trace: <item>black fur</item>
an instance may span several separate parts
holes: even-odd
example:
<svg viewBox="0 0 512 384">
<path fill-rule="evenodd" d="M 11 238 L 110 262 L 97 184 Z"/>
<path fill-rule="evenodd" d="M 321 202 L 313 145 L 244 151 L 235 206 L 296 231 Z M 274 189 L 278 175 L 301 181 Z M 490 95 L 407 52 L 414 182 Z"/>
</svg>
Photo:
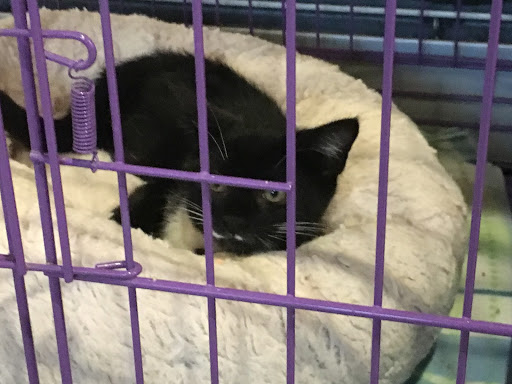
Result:
<svg viewBox="0 0 512 384">
<path fill-rule="evenodd" d="M 160 52 L 117 65 L 117 77 L 126 163 L 191 171 L 199 170 L 194 60 L 192 56 Z M 210 162 L 212 173 L 285 182 L 285 117 L 274 101 L 225 65 L 206 60 Z M 297 132 L 297 244 L 301 243 L 322 234 L 320 220 L 336 189 L 337 176 L 344 168 L 348 153 L 358 133 L 358 123 L 355 118 L 333 122 L 317 129 Z M 212 193 L 212 210 L 217 249 L 248 255 L 260 251 L 285 248 L 283 229 L 286 218 L 284 197 L 276 192 L 272 194 L 240 188 L 223 188 L 214 186 Z M 157 237 L 161 236 L 168 215 L 181 204 L 187 209 L 198 230 L 202 228 L 200 187 L 196 184 L 144 177 L 148 183 L 130 194 L 131 225 Z M 113 145 L 106 78 L 103 74 L 96 82 L 96 106 L 98 133 L 98 148 L 113 154 Z M 0 91 L 6 129 L 13 140 L 29 146 L 25 111 Z M 72 143 L 70 115 L 55 122 L 59 152 L 70 152 Z M 113 219 L 120 222 L 119 209 L 113 212 Z"/>
<path fill-rule="evenodd" d="M 140 186 L 133 191 L 129 197 L 129 207 L 131 226 L 139 228 L 154 237 L 159 237 L 162 230 L 162 225 L 166 217 L 167 210 L 167 193 L 172 187 L 172 181 L 164 179 L 156 180 L 152 180 L 147 183 Z M 121 223 L 121 218 L 120 209 L 118 206 L 113 212 L 112 217 L 116 222 Z"/>
</svg>

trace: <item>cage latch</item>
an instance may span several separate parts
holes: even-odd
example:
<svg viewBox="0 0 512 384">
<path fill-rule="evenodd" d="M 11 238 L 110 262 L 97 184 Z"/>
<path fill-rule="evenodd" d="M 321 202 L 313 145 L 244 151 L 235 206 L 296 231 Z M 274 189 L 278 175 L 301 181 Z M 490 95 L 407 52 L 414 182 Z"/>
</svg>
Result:
<svg viewBox="0 0 512 384">
<path fill-rule="evenodd" d="M 118 271 L 118 269 L 126 268 L 127 264 L 125 260 L 120 261 L 114 261 L 95 264 L 95 269 L 103 270 L 107 273 L 100 273 L 104 276 L 116 278 L 125 280 L 134 278 L 138 276 L 142 271 L 142 265 L 134 261 L 133 263 L 133 267 L 124 271 Z M 110 274 L 106 272 L 110 270 Z"/>
</svg>

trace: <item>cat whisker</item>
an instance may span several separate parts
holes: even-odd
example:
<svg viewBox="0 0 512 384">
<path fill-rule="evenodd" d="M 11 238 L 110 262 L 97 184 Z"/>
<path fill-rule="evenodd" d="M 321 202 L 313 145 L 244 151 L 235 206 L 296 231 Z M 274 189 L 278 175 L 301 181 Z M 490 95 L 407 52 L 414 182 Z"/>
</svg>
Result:
<svg viewBox="0 0 512 384">
<path fill-rule="evenodd" d="M 286 159 L 286 155 L 284 155 L 274 166 L 274 168 L 276 168 Z"/>
<path fill-rule="evenodd" d="M 201 212 L 199 212 L 189 209 L 184 208 L 184 212 L 185 211 L 190 214 L 189 215 L 200 218 L 201 218 L 202 220 L 203 216 Z"/>
<path fill-rule="evenodd" d="M 184 198 L 182 194 L 176 191 L 169 193 L 168 198 L 171 199 L 178 201 L 180 201 Z"/>
<path fill-rule="evenodd" d="M 208 133 L 209 135 L 212 139 L 216 145 L 220 153 L 223 160 L 226 160 L 226 158 L 220 146 L 214 136 L 209 132 Z"/>
<path fill-rule="evenodd" d="M 223 145 L 225 156 L 226 159 L 230 159 L 229 158 L 225 142 L 221 128 L 219 122 L 215 113 L 213 110 L 214 109 L 210 109 L 215 120 L 221 137 L 221 141 Z"/>
<path fill-rule="evenodd" d="M 198 206 L 190 205 L 188 206 L 187 207 L 187 208 L 195 211 L 202 214 L 202 208 Z"/>
<path fill-rule="evenodd" d="M 284 238 L 286 237 L 286 233 L 273 232 L 269 232 L 271 233 L 267 233 L 275 236 L 280 235 L 280 237 Z"/>
<path fill-rule="evenodd" d="M 181 201 L 185 204 L 184 208 L 188 209 L 192 209 L 201 212 L 202 210 L 200 206 L 192 202 L 185 199 L 184 199 Z"/>
<path fill-rule="evenodd" d="M 296 223 L 296 227 L 310 228 L 317 229 L 322 229 L 325 227 L 322 225 L 314 225 L 306 224 Z"/>
<path fill-rule="evenodd" d="M 193 202 L 185 198 L 183 198 L 183 202 L 200 211 L 202 211 L 202 207 L 200 205 Z"/>
<path fill-rule="evenodd" d="M 314 238 L 314 237 L 318 237 L 319 233 L 309 233 L 299 232 L 295 232 L 296 235 L 304 236 Z"/>
<path fill-rule="evenodd" d="M 191 207 L 189 208 L 193 208 L 196 210 L 201 212 L 202 211 L 202 207 L 201 206 L 186 198 L 182 196 L 177 200 L 180 202 L 189 206 Z"/>
<path fill-rule="evenodd" d="M 295 227 L 295 231 L 312 232 L 323 232 L 323 228 L 318 228 L 302 227 L 298 225 L 296 226 Z M 277 227 L 276 232 L 281 233 L 286 233 L 288 229 L 284 228 L 278 228 Z"/>
<path fill-rule="evenodd" d="M 326 232 L 320 229 L 302 228 L 296 228 L 296 231 L 300 231 L 304 232 L 320 234 Z"/>
<path fill-rule="evenodd" d="M 187 211 L 189 215 L 189 216 L 201 219 L 202 221 L 203 217 L 202 215 L 191 211 Z"/>
<path fill-rule="evenodd" d="M 196 209 L 200 212 L 202 210 L 200 206 L 192 201 L 188 199 L 180 193 L 178 192 L 174 192 L 170 194 L 168 198 L 174 200 L 177 204 L 181 203 L 182 204 L 186 207 L 190 206 L 192 208 Z"/>
<path fill-rule="evenodd" d="M 296 229 L 315 230 L 319 231 L 324 230 L 325 230 L 325 227 L 323 226 L 311 226 L 307 225 L 297 224 L 295 226 Z M 276 227 L 276 229 L 285 230 L 286 230 L 287 226 L 279 226 L 281 227 Z"/>
<path fill-rule="evenodd" d="M 312 236 L 312 237 L 321 235 L 324 233 L 320 231 L 312 231 L 296 230 L 295 233 L 297 235 Z M 276 231 L 277 234 L 286 234 L 286 232 L 284 231 Z"/>
<path fill-rule="evenodd" d="M 296 227 L 307 228 L 313 228 L 324 229 L 325 227 L 323 224 L 311 222 L 296 222 Z M 286 223 L 281 223 L 277 224 L 274 224 L 273 227 L 279 228 L 284 229 L 282 228 L 286 228 Z"/>
<path fill-rule="evenodd" d="M 296 227 L 295 225 L 295 230 L 300 230 L 314 232 L 320 232 L 324 230 L 324 228 L 318 227 L 309 227 L 301 226 L 297 225 Z M 276 228 L 276 231 L 286 232 L 287 228 L 285 227 L 278 227 L 280 228 Z"/>
<path fill-rule="evenodd" d="M 209 136 L 210 136 L 216 145 L 220 153 L 223 160 L 226 160 L 227 155 L 226 153 L 226 158 L 224 154 L 224 153 L 221 148 L 214 136 L 208 131 Z M 196 121 L 192 121 L 193 124 L 197 127 L 198 127 L 198 123 Z M 215 116 L 215 113 L 214 116 L 215 120 L 217 120 Z M 218 121 L 217 124 L 218 126 Z M 220 127 L 219 128 L 220 130 Z"/>
<path fill-rule="evenodd" d="M 258 235 L 256 236 L 258 240 L 262 243 L 264 247 L 268 250 L 272 249 L 272 244 L 262 238 L 262 237 Z"/>
<path fill-rule="evenodd" d="M 320 233 L 311 233 L 295 232 L 295 235 L 298 236 L 302 236 L 311 238 L 315 238 L 321 235 Z M 283 238 L 279 238 L 283 241 L 285 241 L 287 240 Z"/>
<path fill-rule="evenodd" d="M 320 223 L 313 222 L 301 221 L 297 221 L 296 224 L 312 226 L 320 227 L 324 227 L 324 225 Z"/>
<path fill-rule="evenodd" d="M 281 241 L 286 241 L 286 238 L 273 235 L 269 234 L 267 234 L 267 237 Z"/>
</svg>

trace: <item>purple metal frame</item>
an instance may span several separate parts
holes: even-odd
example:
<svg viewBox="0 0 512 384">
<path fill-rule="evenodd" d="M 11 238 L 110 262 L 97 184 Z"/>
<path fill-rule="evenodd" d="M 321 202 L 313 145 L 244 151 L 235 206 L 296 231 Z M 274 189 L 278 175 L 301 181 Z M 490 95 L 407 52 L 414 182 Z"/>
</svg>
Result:
<svg viewBox="0 0 512 384">
<path fill-rule="evenodd" d="M 73 383 L 60 285 L 62 280 L 67 283 L 77 280 L 128 287 L 136 383 L 144 382 L 137 302 L 137 289 L 147 289 L 207 297 L 210 344 L 211 382 L 217 384 L 219 380 L 216 317 L 216 299 L 225 299 L 279 306 L 287 309 L 287 384 L 293 384 L 295 375 L 295 310 L 300 309 L 361 317 L 373 319 L 370 384 L 378 384 L 381 325 L 383 320 L 461 330 L 457 384 L 464 384 L 470 331 L 512 337 L 512 325 L 472 320 L 471 316 L 488 140 L 492 110 L 502 4 L 502 0 L 493 0 L 482 105 L 474 194 L 463 317 L 457 318 L 387 309 L 382 306 L 383 289 L 391 106 L 396 14 L 396 0 L 387 0 L 383 58 L 382 113 L 374 297 L 374 306 L 367 306 L 295 297 L 295 85 L 296 17 L 295 0 L 283 0 L 283 38 L 286 46 L 287 130 L 287 182 L 279 183 L 211 175 L 209 169 L 205 76 L 201 0 L 192 0 L 201 171 L 197 173 L 130 165 L 124 163 L 121 122 L 119 109 L 108 0 L 99 0 L 115 149 L 115 162 L 86 161 L 62 157 L 57 154 L 46 64 L 47 59 L 72 68 L 85 69 L 95 61 L 96 50 L 91 40 L 79 32 L 42 30 L 36 0 L 11 0 L 16 28 L 0 31 L 0 36 L 17 37 L 32 151 L 46 257 L 46 263 L 25 263 L 0 107 L 0 189 L 9 245 L 9 255 L 0 255 L 0 268 L 12 269 L 30 384 L 39 382 L 24 276 L 29 271 L 48 275 L 62 379 L 65 384 Z M 212 182 L 250 188 L 275 189 L 287 192 L 287 295 L 280 295 L 215 287 L 210 195 L 209 186 Z M 142 267 L 133 258 L 126 183 L 126 173 L 173 178 L 202 183 L 205 236 L 206 286 L 138 277 Z M 124 241 L 125 259 L 90 267 L 76 267 L 72 265 L 60 174 L 62 165 L 117 171 Z M 79 62 L 45 51 L 43 38 L 72 38 L 81 42 L 88 48 L 88 59 Z M 61 264 L 57 261 L 45 164 L 50 166 L 62 256 Z M 44 126 L 40 128 L 31 56 L 31 41 L 36 59 Z M 47 141 L 48 153 L 42 153 L 42 139 Z M 25 15 L 28 10 L 32 28 L 27 27 Z M 252 34 L 252 9 L 249 14 Z M 320 42 L 317 24 L 317 49 Z M 421 54 L 422 62 L 428 58 Z"/>
</svg>

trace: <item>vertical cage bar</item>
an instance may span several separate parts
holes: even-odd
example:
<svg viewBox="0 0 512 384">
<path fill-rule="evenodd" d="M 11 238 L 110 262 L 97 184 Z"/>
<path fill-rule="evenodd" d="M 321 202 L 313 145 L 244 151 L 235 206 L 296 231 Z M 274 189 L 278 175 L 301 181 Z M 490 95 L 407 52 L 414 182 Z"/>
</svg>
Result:
<svg viewBox="0 0 512 384">
<path fill-rule="evenodd" d="M 39 379 L 32 330 L 27 298 L 24 276 L 26 269 L 20 230 L 13 185 L 12 176 L 10 168 L 8 149 L 6 143 L 2 112 L 0 107 L 0 184 L 3 209 L 9 247 L 9 253 L 14 256 L 17 265 L 13 271 L 13 277 L 22 337 L 28 376 L 30 384 L 39 384 Z"/>
<path fill-rule="evenodd" d="M 35 92 L 32 63 L 30 59 L 31 55 L 30 44 L 28 38 L 18 37 L 17 42 L 22 82 L 24 91 L 25 107 L 29 129 L 30 140 L 32 149 L 40 151 L 41 141 L 39 134 L 41 129 L 39 123 L 37 111 L 37 102 Z M 56 256 L 54 238 L 49 200 L 48 195 L 48 188 L 44 166 L 37 162 L 34 166 L 36 178 L 36 184 L 39 201 L 41 221 L 47 262 L 56 263 Z M 27 29 L 27 25 L 25 17 L 26 8 L 24 3 L 20 1 L 12 1 L 12 8 L 15 27 L 21 29 Z M 42 179 L 38 177 L 42 175 Z"/>
<path fill-rule="evenodd" d="M 282 22 L 282 41 L 283 45 L 286 45 L 286 34 L 285 36 L 286 30 L 286 1 L 288 0 L 281 0 L 281 4 Z"/>
<path fill-rule="evenodd" d="M 388 183 L 390 136 L 390 132 L 392 101 L 393 70 L 394 54 L 397 0 L 387 0 L 385 14 L 384 54 L 383 69 L 382 96 L 381 132 L 380 151 L 379 176 L 376 238 L 376 249 L 374 291 L 374 306 L 382 306 L 383 296 L 384 271 L 385 263 L 385 248 L 386 226 Z M 373 319 L 371 363 L 370 384 L 377 384 L 379 380 L 380 350 L 381 327 L 382 323 L 380 319 Z"/>
<path fill-rule="evenodd" d="M 138 384 L 144 383 L 143 363 L 142 358 L 142 349 L 140 337 L 140 330 L 138 313 L 137 292 L 135 288 L 128 288 L 131 327 L 132 339 L 133 354 L 135 371 L 135 382 Z"/>
<path fill-rule="evenodd" d="M 71 282 L 73 278 L 72 264 L 66 215 L 60 169 L 58 161 L 58 152 L 50 93 L 41 24 L 37 0 L 28 0 L 27 4 L 31 23 L 31 32 L 36 60 L 37 75 L 40 92 L 40 96 L 48 154 L 57 222 L 61 250 L 64 279 L 67 282 Z"/>
<path fill-rule="evenodd" d="M 291 184 L 292 188 L 287 194 L 287 202 L 286 206 L 287 214 L 287 235 L 286 239 L 287 253 L 287 295 L 291 296 L 295 296 L 295 280 L 296 236 L 295 232 L 296 224 L 296 0 L 286 0 L 286 174 L 287 182 Z M 295 309 L 291 307 L 287 307 L 287 384 L 294 384 L 295 380 Z"/>
<path fill-rule="evenodd" d="M 20 67 L 24 93 L 25 108 L 27 115 L 31 148 L 36 151 L 42 151 L 42 131 L 39 121 L 33 69 L 31 57 L 30 43 L 28 39 L 18 38 L 18 53 L 20 61 Z M 34 165 L 36 187 L 40 212 L 44 246 L 47 264 L 57 264 L 56 252 L 51 210 L 50 205 L 48 184 L 45 164 L 37 161 Z M 64 312 L 59 277 L 49 277 L 49 284 L 55 328 L 62 382 L 66 384 L 72 383 L 72 379 L 66 328 L 64 318 Z M 14 22 L 16 28 L 27 29 L 26 10 L 27 12 L 26 2 L 14 0 L 11 3 Z M 18 291 L 25 292 L 25 287 L 18 287 Z"/>
<path fill-rule="evenodd" d="M 62 382 L 64 384 L 72 384 L 73 380 L 72 379 L 71 365 L 67 337 L 67 332 L 63 307 L 60 282 L 58 278 L 51 278 L 49 281 L 50 295 L 51 293 L 52 310 L 54 318 L 59 359 Z"/>
<path fill-rule="evenodd" d="M 107 83 L 108 89 L 114 147 L 114 158 L 116 162 L 124 163 L 124 157 L 123 138 L 116 75 L 114 52 L 108 0 L 99 0 L 102 29 L 102 35 L 104 43 L 105 64 L 107 77 Z M 120 198 L 120 206 L 124 245 L 127 268 L 132 268 L 134 264 L 133 255 L 133 246 L 131 236 L 126 175 L 124 172 L 117 172 L 118 176 L 118 186 Z"/>
<path fill-rule="evenodd" d="M 471 222 L 465 290 L 464 295 L 463 318 L 471 319 L 477 260 L 482 208 L 484 191 L 485 173 L 487 158 L 488 143 L 493 107 L 493 100 L 495 88 L 496 72 L 503 0 L 492 0 L 491 13 L 483 92 L 477 155 Z M 469 339 L 470 335 L 468 331 L 461 331 L 458 362 L 457 384 L 465 384 Z"/>
<path fill-rule="evenodd" d="M 219 5 L 220 7 L 219 1 L 220 0 L 215 0 L 215 22 L 216 26 L 220 26 L 220 12 Z"/>
<path fill-rule="evenodd" d="M 315 24 L 316 42 L 315 46 L 317 50 L 318 49 L 320 48 L 320 0 L 315 0 Z"/>
<path fill-rule="evenodd" d="M 456 0 L 456 15 L 454 33 L 454 66 L 458 66 L 459 56 L 459 41 L 461 18 L 462 0 Z"/>
<path fill-rule="evenodd" d="M 203 35 L 203 21 L 201 0 L 192 0 L 195 60 L 196 91 L 198 118 L 198 127 L 200 162 L 201 173 L 208 174 L 210 166 L 209 161 L 208 129 L 207 120 L 207 108 L 205 74 L 205 61 Z M 205 250 L 206 278 L 207 284 L 215 287 L 214 259 L 213 250 L 213 236 L 210 187 L 207 182 L 201 182 L 203 221 L 203 229 Z M 207 297 L 208 309 L 209 335 L 211 384 L 219 384 L 218 365 L 217 330 L 216 321 L 216 303 L 214 297 Z"/>
<path fill-rule="evenodd" d="M 114 50 L 109 5 L 107 0 L 100 0 L 99 4 L 102 32 L 102 36 L 104 44 L 105 66 L 107 77 L 107 83 L 113 135 L 114 147 L 114 157 L 116 162 L 124 163 L 124 153 L 121 121 L 115 64 Z M 120 204 L 121 222 L 123 230 L 123 237 L 126 265 L 126 269 L 134 268 L 133 247 L 131 233 L 127 187 L 126 172 L 117 171 L 118 184 Z M 136 383 L 143 384 L 143 370 L 139 322 L 136 289 L 131 287 L 128 289 L 132 337 L 133 353 Z"/>
<path fill-rule="evenodd" d="M 420 17 L 418 42 L 418 49 L 419 63 L 421 64 L 423 61 L 423 44 L 425 32 L 425 28 L 424 24 L 425 20 L 424 14 L 425 10 L 425 0 L 420 0 Z"/>
<path fill-rule="evenodd" d="M 188 27 L 189 25 L 189 23 L 187 15 L 187 0 L 183 0 L 182 2 L 183 20 L 184 25 Z"/>
<path fill-rule="evenodd" d="M 155 4 L 156 0 L 151 0 L 151 17 L 156 17 L 156 9 Z"/>
<path fill-rule="evenodd" d="M 14 257 L 16 266 L 14 270 L 15 274 L 21 276 L 26 274 L 26 267 L 17 210 L 17 206 L 15 197 L 12 177 L 9 160 L 9 156 L 3 123 L 3 116 L 0 104 L 0 192 L 9 249 L 9 254 Z"/>
<path fill-rule="evenodd" d="M 23 343 L 26 363 L 29 381 L 30 384 L 39 384 L 39 378 L 32 331 L 25 282 L 24 276 L 18 275 L 13 271 L 14 284 L 18 310 Z"/>
<path fill-rule="evenodd" d="M 350 0 L 349 9 L 350 7 L 350 19 L 349 26 L 350 30 L 349 37 L 349 44 L 350 54 L 352 55 L 354 52 L 354 30 L 355 26 L 354 17 L 354 0 Z"/>
<path fill-rule="evenodd" d="M 251 35 L 254 35 L 254 25 L 253 8 L 253 4 L 252 0 L 248 0 L 249 9 L 248 10 L 248 15 L 249 31 Z"/>
</svg>

